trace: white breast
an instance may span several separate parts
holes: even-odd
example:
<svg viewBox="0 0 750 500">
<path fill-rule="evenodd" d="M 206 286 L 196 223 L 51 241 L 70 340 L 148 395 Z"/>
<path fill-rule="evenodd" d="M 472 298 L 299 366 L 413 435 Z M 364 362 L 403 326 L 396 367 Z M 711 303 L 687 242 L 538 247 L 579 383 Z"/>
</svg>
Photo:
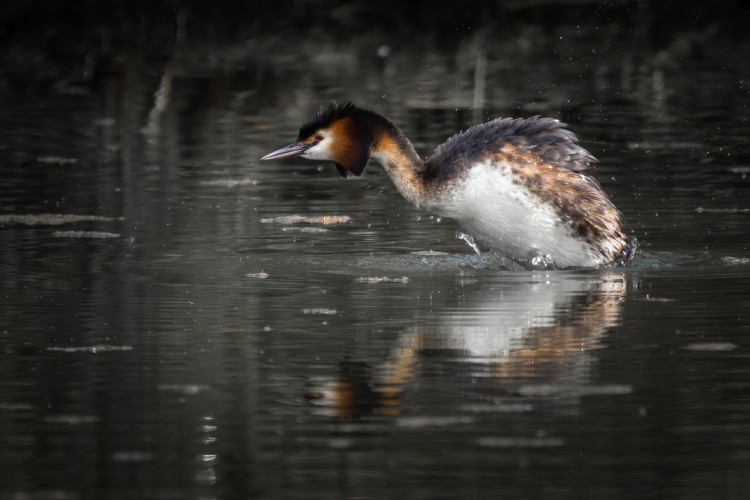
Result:
<svg viewBox="0 0 750 500">
<path fill-rule="evenodd" d="M 521 184 L 514 182 L 508 165 L 487 163 L 472 166 L 467 176 L 433 200 L 424 200 L 420 205 L 426 210 L 454 219 L 472 236 L 507 257 L 531 267 L 535 258 L 551 259 L 555 267 L 594 266 L 605 264 L 604 259 L 584 241 L 576 237 L 551 206 L 545 203 Z"/>
</svg>

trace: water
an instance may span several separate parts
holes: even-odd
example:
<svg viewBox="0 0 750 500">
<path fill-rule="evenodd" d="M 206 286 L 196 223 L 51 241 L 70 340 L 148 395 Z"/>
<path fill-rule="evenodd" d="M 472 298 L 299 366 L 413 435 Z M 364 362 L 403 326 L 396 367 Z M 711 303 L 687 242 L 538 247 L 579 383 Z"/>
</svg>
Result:
<svg viewBox="0 0 750 500">
<path fill-rule="evenodd" d="M 324 54 L 313 60 L 274 65 L 261 57 L 228 68 L 171 62 L 165 68 L 135 58 L 110 71 L 93 87 L 8 95 L 0 125 L 0 371 L 0 490 L 6 499 L 322 498 L 584 498 L 744 498 L 750 488 L 750 341 L 750 275 L 748 182 L 750 143 L 746 56 L 740 51 L 635 74 L 599 65 L 592 56 L 561 57 L 520 68 L 498 55 L 482 61 L 481 86 L 470 62 L 437 53 L 393 55 L 387 62 Z M 416 211 L 401 198 L 379 167 L 370 167 L 362 180 L 342 182 L 332 166 L 296 161 L 260 163 L 257 158 L 291 141 L 320 99 L 348 97 L 394 118 L 424 154 L 453 133 L 487 116 L 543 114 L 563 118 L 601 161 L 600 178 L 642 246 L 630 267 L 593 270 L 511 271 L 490 254 L 477 255 L 458 235 L 455 224 Z"/>
</svg>

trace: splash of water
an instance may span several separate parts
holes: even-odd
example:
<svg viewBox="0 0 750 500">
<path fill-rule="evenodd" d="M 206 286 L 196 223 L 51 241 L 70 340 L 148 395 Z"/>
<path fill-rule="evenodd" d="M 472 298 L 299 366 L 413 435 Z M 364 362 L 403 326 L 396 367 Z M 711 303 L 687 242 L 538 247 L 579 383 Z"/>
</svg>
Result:
<svg viewBox="0 0 750 500">
<path fill-rule="evenodd" d="M 479 249 L 472 236 L 468 234 L 459 231 L 456 233 L 456 237 L 461 240 L 465 242 L 475 251 L 477 255 L 482 255 Z"/>
<path fill-rule="evenodd" d="M 546 254 L 547 255 L 539 255 L 535 256 L 531 259 L 531 263 L 534 268 L 547 269 L 553 269 L 555 266 L 554 261 L 550 255 Z"/>
</svg>

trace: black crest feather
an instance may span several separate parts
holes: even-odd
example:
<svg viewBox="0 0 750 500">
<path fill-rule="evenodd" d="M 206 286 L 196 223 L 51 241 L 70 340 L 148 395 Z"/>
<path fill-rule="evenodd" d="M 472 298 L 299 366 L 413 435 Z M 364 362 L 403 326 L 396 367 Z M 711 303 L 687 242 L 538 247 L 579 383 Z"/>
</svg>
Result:
<svg viewBox="0 0 750 500">
<path fill-rule="evenodd" d="M 321 105 L 313 119 L 302 126 L 299 131 L 298 140 L 302 140 L 312 135 L 318 130 L 322 128 L 327 128 L 332 123 L 337 120 L 342 119 L 356 112 L 359 108 L 351 102 L 344 101 L 340 102 L 335 101 L 331 101 Z"/>
<path fill-rule="evenodd" d="M 366 167 L 369 156 L 372 137 L 372 117 L 374 113 L 359 108 L 350 102 L 341 102 L 331 101 L 321 105 L 314 118 L 301 126 L 297 141 L 304 141 L 321 129 L 329 128 L 338 121 L 353 117 L 352 121 L 347 119 L 346 134 L 338 139 L 336 148 L 337 156 L 332 159 L 340 175 L 346 179 L 350 173 L 359 177 Z"/>
</svg>

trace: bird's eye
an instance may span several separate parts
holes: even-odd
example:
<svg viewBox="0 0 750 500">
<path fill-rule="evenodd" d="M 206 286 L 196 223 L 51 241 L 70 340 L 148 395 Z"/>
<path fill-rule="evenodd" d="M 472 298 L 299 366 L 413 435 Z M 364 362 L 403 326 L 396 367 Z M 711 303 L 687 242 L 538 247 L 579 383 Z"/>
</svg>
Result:
<svg viewBox="0 0 750 500">
<path fill-rule="evenodd" d="M 315 142 L 319 142 L 323 140 L 324 138 L 325 137 L 321 134 L 317 134 L 316 136 L 315 134 L 314 140 Z"/>
</svg>

